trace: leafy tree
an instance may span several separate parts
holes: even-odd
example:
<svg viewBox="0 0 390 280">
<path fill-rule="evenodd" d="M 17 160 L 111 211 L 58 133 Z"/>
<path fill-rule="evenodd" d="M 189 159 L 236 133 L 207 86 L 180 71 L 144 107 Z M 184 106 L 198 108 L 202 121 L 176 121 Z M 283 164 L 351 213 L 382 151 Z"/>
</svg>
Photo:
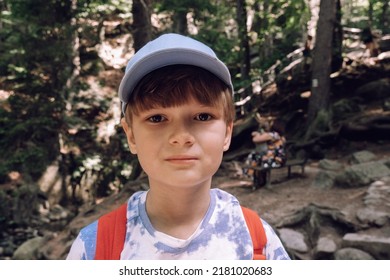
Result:
<svg viewBox="0 0 390 280">
<path fill-rule="evenodd" d="M 48 164 L 61 155 L 60 164 L 64 177 L 68 171 L 67 160 L 59 150 L 65 145 L 75 145 L 73 136 L 68 135 L 68 129 L 75 123 L 85 123 L 73 109 L 75 103 L 81 101 L 77 93 L 83 86 L 79 79 L 80 71 L 80 63 L 84 63 L 86 54 L 85 47 L 94 46 L 101 42 L 100 34 L 104 20 L 115 14 L 117 18 L 128 19 L 131 7 L 125 0 L 107 1 L 74 0 L 26 1 L 16 0 L 9 3 L 1 2 L 2 16 L 0 22 L 3 27 L 0 32 L 1 43 L 0 64 L 0 71 L 2 79 L 2 87 L 12 93 L 7 100 L 7 105 L 0 107 L 0 152 L 2 156 L 0 162 L 0 180 L 5 181 L 10 170 L 21 171 L 26 179 L 31 176 L 33 180 L 39 177 L 46 168 Z M 89 23 L 94 20 L 99 23 L 97 30 Z M 81 47 L 80 38 L 84 43 Z M 80 51 L 82 56 L 80 61 Z"/>
<path fill-rule="evenodd" d="M 345 0 L 341 3 L 343 3 L 344 16 L 343 17 L 344 26 L 352 27 L 361 29 L 367 27 L 383 31 L 384 35 L 390 32 L 389 20 L 390 18 L 390 11 L 389 7 L 390 3 L 388 0 L 369 0 L 365 1 L 349 0 Z"/>
<path fill-rule="evenodd" d="M 177 33 L 185 35 L 189 34 L 187 19 L 187 14 L 191 13 L 195 22 L 199 20 L 203 22 L 205 15 L 212 15 L 212 11 L 215 11 L 216 5 L 215 7 L 214 1 L 202 0 L 158 0 L 160 1 L 155 1 L 155 5 L 157 13 L 162 13 L 166 12 L 171 15 L 172 22 L 172 26 L 171 31 Z"/>
<path fill-rule="evenodd" d="M 374 28 L 382 30 L 386 32 L 390 32 L 389 27 L 389 19 L 390 15 L 389 6 L 389 1 L 387 0 L 369 0 L 368 2 L 367 15 L 368 18 L 367 25 Z"/>
<path fill-rule="evenodd" d="M 281 59 L 287 54 L 291 52 L 301 45 L 306 33 L 306 25 L 310 16 L 307 3 L 303 0 L 284 0 L 274 1 L 267 0 L 263 1 L 254 1 L 252 8 L 255 13 L 254 22 L 250 31 L 256 34 L 257 41 L 255 42 L 258 47 L 259 59 L 258 68 L 265 70 L 279 59 Z"/>
<path fill-rule="evenodd" d="M 13 83 L 13 94 L 8 98 L 9 108 L 0 108 L 0 139 L 0 149 L 5 158 L 0 163 L 9 170 L 25 171 L 25 176 L 29 175 L 35 178 L 40 175 L 48 163 L 56 157 L 58 149 L 58 135 L 57 130 L 63 125 L 62 114 L 64 107 L 65 85 L 71 69 L 71 49 L 69 37 L 71 33 L 70 22 L 72 18 L 72 2 L 63 0 L 38 1 L 25 0 L 8 3 L 9 19 L 3 41 L 5 52 L 2 56 L 7 62 L 7 68 L 2 67 L 2 71 L 6 78 L 5 83 Z"/>
</svg>

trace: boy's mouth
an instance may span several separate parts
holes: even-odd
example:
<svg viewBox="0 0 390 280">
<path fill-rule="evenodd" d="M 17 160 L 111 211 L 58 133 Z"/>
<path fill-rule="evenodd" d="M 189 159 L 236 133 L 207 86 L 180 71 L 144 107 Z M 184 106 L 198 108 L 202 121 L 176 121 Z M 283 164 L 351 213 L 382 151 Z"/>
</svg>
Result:
<svg viewBox="0 0 390 280">
<path fill-rule="evenodd" d="M 180 164 L 187 163 L 191 163 L 199 159 L 198 158 L 198 157 L 190 155 L 174 155 L 176 156 L 171 156 L 167 158 L 166 157 L 166 161 L 170 162 L 171 163 L 176 163 Z"/>
</svg>

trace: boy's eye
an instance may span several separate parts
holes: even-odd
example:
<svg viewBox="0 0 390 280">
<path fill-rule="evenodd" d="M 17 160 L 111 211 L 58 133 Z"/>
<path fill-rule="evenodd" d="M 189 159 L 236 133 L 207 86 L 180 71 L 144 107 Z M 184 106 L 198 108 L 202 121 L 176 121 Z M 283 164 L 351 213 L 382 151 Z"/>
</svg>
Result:
<svg viewBox="0 0 390 280">
<path fill-rule="evenodd" d="M 165 120 L 165 117 L 161 115 L 154 115 L 150 117 L 149 116 L 148 121 L 149 121 L 153 123 L 157 123 L 161 122 Z"/>
<path fill-rule="evenodd" d="M 196 120 L 203 121 L 207 121 L 213 118 L 212 117 L 210 114 L 206 113 L 202 113 L 198 114 L 195 118 Z"/>
</svg>

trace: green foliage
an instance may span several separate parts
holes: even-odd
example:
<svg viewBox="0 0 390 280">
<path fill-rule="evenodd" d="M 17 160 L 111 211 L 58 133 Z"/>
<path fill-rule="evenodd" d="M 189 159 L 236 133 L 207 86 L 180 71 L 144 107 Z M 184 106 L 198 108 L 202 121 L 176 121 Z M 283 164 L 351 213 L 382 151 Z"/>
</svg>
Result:
<svg viewBox="0 0 390 280">
<path fill-rule="evenodd" d="M 302 43 L 303 34 L 306 32 L 306 25 L 310 17 L 310 13 L 308 9 L 306 1 L 302 0 L 282 0 L 280 1 L 269 1 L 255 2 L 255 5 L 259 5 L 254 9 L 256 10 L 254 26 L 252 32 L 257 33 L 257 42 L 255 42 L 259 47 L 260 51 L 266 49 L 268 52 L 266 56 L 262 57 L 257 66 L 264 71 L 278 60 L 282 60 L 286 55 L 299 47 Z"/>
<path fill-rule="evenodd" d="M 363 1 L 349 0 L 344 1 L 342 6 L 343 14 L 343 24 L 349 27 L 358 28 L 362 29 L 366 27 L 370 27 L 373 29 L 381 30 L 385 33 L 389 33 L 390 31 L 389 21 L 390 17 L 390 9 L 388 0 L 371 0 Z M 372 10 L 370 11 L 370 2 L 371 4 Z M 370 13 L 372 17 L 370 20 Z"/>
<path fill-rule="evenodd" d="M 77 4 L 78 4 L 78 9 L 77 17 L 82 18 L 86 18 L 90 19 L 93 18 L 97 19 L 111 15 L 117 15 L 122 18 L 127 18 L 131 17 L 131 10 L 132 4 L 130 4 L 128 0 L 79 0 Z"/>
<path fill-rule="evenodd" d="M 9 18 L 2 33 L 4 51 L 1 55 L 0 70 L 4 78 L 6 85 L 12 88 L 13 94 L 7 99 L 8 109 L 0 108 L 0 153 L 6 157 L 2 163 L 3 169 L 22 171 L 26 173 L 26 177 L 37 178 L 45 169 L 47 164 L 57 156 L 58 146 L 58 129 L 62 127 L 61 117 L 64 104 L 64 87 L 69 74 L 70 54 L 71 47 L 69 38 L 71 30 L 69 23 L 72 16 L 70 5 L 71 1 L 62 1 L 58 0 L 44 1 L 40 0 L 36 1 L 14 1 L 9 4 Z"/>
<path fill-rule="evenodd" d="M 239 49 L 236 47 L 239 45 L 237 37 L 233 35 L 235 27 L 232 24 L 232 19 L 236 17 L 234 3 L 229 1 L 185 0 L 167 0 L 163 1 L 157 1 L 153 3 L 155 11 L 158 13 L 171 13 L 169 14 L 184 12 L 191 13 L 194 20 L 193 23 L 197 29 L 197 34 L 190 35 L 212 47 L 220 59 L 226 63 L 230 69 L 234 80 L 234 85 L 238 85 L 243 81 L 235 75 L 239 70 L 237 61 L 239 61 Z"/>
<path fill-rule="evenodd" d="M 203 0 L 165 0 L 163 1 L 156 1 L 155 6 L 157 12 L 160 13 L 165 11 L 184 12 L 193 12 L 195 16 L 195 19 L 203 19 L 206 11 L 207 14 L 211 15 L 218 10 L 216 5 L 213 2 L 215 1 Z"/>
<path fill-rule="evenodd" d="M 6 176 L 9 171 L 16 170 L 24 173 L 28 177 L 30 176 L 34 179 L 38 178 L 40 174 L 44 171 L 47 165 L 55 158 L 56 154 L 51 152 L 53 151 L 47 147 L 55 148 L 58 143 L 56 132 L 53 126 L 53 120 L 47 117 L 33 118 L 22 121 L 17 119 L 9 118 L 10 114 L 1 109 L 0 110 L 0 149 L 3 159 L 0 163 L 0 181 L 6 181 Z"/>
<path fill-rule="evenodd" d="M 31 218 L 37 213 L 38 187 L 34 184 L 23 184 L 23 185 L 3 190 L 0 190 L 0 228 L 5 231 L 7 227 L 24 226 L 29 223 Z M 0 231 L 0 236 L 4 232 Z"/>
</svg>

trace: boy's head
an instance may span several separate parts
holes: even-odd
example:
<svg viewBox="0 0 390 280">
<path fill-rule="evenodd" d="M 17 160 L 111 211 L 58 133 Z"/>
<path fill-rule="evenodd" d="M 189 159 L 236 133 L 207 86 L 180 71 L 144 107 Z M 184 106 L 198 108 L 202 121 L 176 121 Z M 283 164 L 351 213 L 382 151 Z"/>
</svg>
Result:
<svg viewBox="0 0 390 280">
<path fill-rule="evenodd" d="M 221 106 L 224 111 L 224 116 L 227 123 L 232 122 L 234 118 L 234 109 L 232 101 L 233 88 L 229 71 L 210 48 L 202 43 L 191 38 L 176 34 L 165 34 L 147 44 L 136 53 L 129 62 L 126 68 L 126 73 L 121 82 L 119 89 L 119 95 L 122 106 L 122 112 L 125 116 L 126 120 L 130 125 L 132 116 L 144 110 L 156 107 L 168 107 L 182 105 L 191 98 L 205 105 Z"/>
</svg>

